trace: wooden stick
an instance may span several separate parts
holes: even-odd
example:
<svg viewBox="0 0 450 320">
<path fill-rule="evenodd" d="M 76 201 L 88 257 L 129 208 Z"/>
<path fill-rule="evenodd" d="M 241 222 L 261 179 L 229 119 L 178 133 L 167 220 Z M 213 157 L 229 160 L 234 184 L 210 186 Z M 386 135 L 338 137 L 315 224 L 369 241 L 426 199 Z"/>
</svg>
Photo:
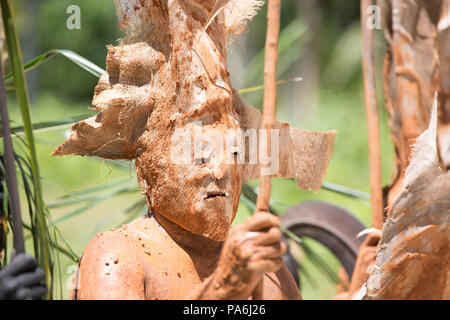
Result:
<svg viewBox="0 0 450 320">
<path fill-rule="evenodd" d="M 271 130 L 274 124 L 276 115 L 276 105 L 277 97 L 276 78 L 278 55 L 278 44 L 280 29 L 280 16 L 281 0 L 268 0 L 267 27 L 267 31 L 265 49 L 264 89 L 263 127 L 267 133 L 267 151 L 269 155 L 271 151 Z M 258 211 L 269 211 L 269 205 L 271 189 L 271 176 L 260 174 L 260 180 L 259 189 L 256 207 Z M 261 166 L 261 172 L 265 167 Z M 268 167 L 269 165 L 264 166 Z"/>
<path fill-rule="evenodd" d="M 280 22 L 281 0 L 268 0 L 267 27 L 265 49 L 264 89 L 263 129 L 267 131 L 267 152 L 271 155 L 271 129 L 273 128 L 276 116 L 276 107 L 277 97 L 276 78 L 278 55 L 278 45 L 280 30 Z M 271 191 L 271 176 L 262 174 L 264 168 L 261 164 L 261 169 L 259 189 L 256 205 L 257 212 L 262 211 L 269 212 L 269 206 Z M 255 289 L 252 296 L 254 300 L 261 300 L 263 297 L 263 280 L 262 280 Z"/>
<path fill-rule="evenodd" d="M 18 188 L 17 178 L 15 168 L 15 159 L 10 129 L 9 119 L 7 107 L 6 96 L 3 77 L 2 67 L 0 62 L 0 105 L 1 113 L 2 131 L 4 146 L 4 160 L 6 172 L 6 179 L 9 197 L 14 230 L 13 231 L 13 235 L 15 254 L 24 253 L 25 249 L 23 231 Z"/>
<path fill-rule="evenodd" d="M 380 148 L 379 125 L 375 82 L 374 57 L 373 30 L 367 26 L 367 8 L 372 4 L 372 0 L 361 0 L 361 21 L 363 53 L 364 91 L 365 89 L 365 104 L 368 128 L 369 150 L 370 180 L 372 215 L 372 227 L 378 229 L 382 228 L 384 218 L 383 213 L 382 183 L 381 178 L 381 163 Z"/>
</svg>

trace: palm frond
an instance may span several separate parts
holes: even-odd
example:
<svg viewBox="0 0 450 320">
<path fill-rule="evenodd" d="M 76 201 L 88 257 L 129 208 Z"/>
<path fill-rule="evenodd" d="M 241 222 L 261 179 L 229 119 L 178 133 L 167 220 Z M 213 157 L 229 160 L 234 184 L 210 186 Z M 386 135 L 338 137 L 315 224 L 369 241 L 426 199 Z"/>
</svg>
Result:
<svg viewBox="0 0 450 320">
<path fill-rule="evenodd" d="M 35 133 L 46 130 L 54 130 L 63 128 L 71 126 L 73 123 L 89 118 L 92 114 L 83 114 L 85 115 L 76 116 L 68 118 L 58 120 L 42 122 L 38 123 L 32 124 L 32 129 Z M 25 132 L 24 126 L 16 126 L 11 128 L 11 133 L 16 134 Z M 0 136 L 1 139 L 4 136 L 0 135 Z"/>
<path fill-rule="evenodd" d="M 147 208 L 144 200 L 139 200 L 123 210 L 115 214 L 115 216 L 121 217 L 125 216 L 121 222 L 113 226 L 116 228 L 129 223 L 140 216 L 144 216 L 147 212 Z M 109 217 L 99 223 L 95 228 L 96 232 L 103 231 L 111 222 L 111 218 Z"/>
<path fill-rule="evenodd" d="M 63 254 L 76 263 L 79 261 L 80 257 L 72 250 L 70 246 L 66 243 L 66 247 L 62 247 L 62 246 L 52 241 L 51 244 L 54 249 Z M 25 229 L 31 232 L 32 232 L 32 227 L 28 224 L 24 222 L 23 225 Z"/>
<path fill-rule="evenodd" d="M 44 63 L 48 61 L 55 56 L 61 55 L 82 68 L 96 77 L 101 77 L 99 76 L 106 71 L 101 68 L 89 60 L 74 52 L 70 50 L 60 49 L 54 49 L 42 54 L 28 62 L 24 66 L 24 72 L 28 72 L 38 67 Z M 5 81 L 13 78 L 15 74 L 9 73 L 4 76 Z"/>
<path fill-rule="evenodd" d="M 262 91 L 264 89 L 264 85 L 257 85 L 259 86 L 255 86 L 238 90 L 239 95 L 240 94 L 258 91 Z M 297 78 L 293 78 L 280 80 L 277 81 L 277 85 L 283 84 L 291 82 L 299 82 L 303 81 L 303 78 L 299 77 L 295 77 Z"/>
<path fill-rule="evenodd" d="M 322 189 L 340 194 L 346 196 L 357 199 L 366 200 L 370 200 L 371 198 L 370 194 L 357 190 L 343 186 L 324 181 L 322 185 Z"/>
<path fill-rule="evenodd" d="M 32 231 L 36 234 L 35 241 L 35 246 L 36 256 L 40 265 L 46 274 L 46 281 L 50 288 L 48 298 L 52 296 L 54 269 L 50 241 L 50 235 L 47 226 L 47 216 L 41 186 L 39 171 L 30 114 L 30 105 L 27 86 L 25 77 L 21 50 L 18 37 L 15 28 L 13 16 L 10 4 L 8 0 L 0 0 L 3 24 L 8 51 L 8 56 L 13 71 L 16 94 L 22 118 L 27 145 L 27 149 L 30 160 L 30 165 L 31 169 L 35 211 L 30 213 L 32 219 L 35 227 Z"/>
<path fill-rule="evenodd" d="M 299 19 L 295 19 L 280 32 L 279 45 L 279 50 L 278 48 L 279 56 L 278 75 L 281 75 L 288 70 L 295 61 L 298 61 L 302 54 L 302 50 L 291 50 L 293 45 L 297 41 L 305 42 L 307 39 L 306 34 L 307 28 L 303 22 Z M 264 64 L 265 48 L 262 48 L 249 63 L 245 75 L 245 83 L 257 83 L 262 79 Z"/>
<path fill-rule="evenodd" d="M 54 223 L 58 224 L 68 219 L 79 215 L 83 213 L 104 201 L 112 198 L 119 195 L 137 191 L 135 184 L 130 184 L 126 186 L 110 192 L 98 194 L 91 197 L 87 199 L 80 199 L 77 201 L 71 202 L 67 202 L 64 204 L 59 203 L 59 206 L 72 204 L 77 203 L 86 202 L 88 203 L 81 207 L 74 210 L 56 219 L 55 219 Z"/>
</svg>

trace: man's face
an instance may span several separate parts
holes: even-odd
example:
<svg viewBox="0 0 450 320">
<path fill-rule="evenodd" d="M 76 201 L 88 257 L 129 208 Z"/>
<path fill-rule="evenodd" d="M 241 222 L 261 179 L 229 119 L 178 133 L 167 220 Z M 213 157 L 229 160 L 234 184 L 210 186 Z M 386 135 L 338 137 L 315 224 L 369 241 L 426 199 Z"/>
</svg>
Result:
<svg viewBox="0 0 450 320">
<path fill-rule="evenodd" d="M 148 187 L 147 192 L 153 211 L 163 216 L 174 223 L 191 232 L 218 241 L 224 240 L 238 209 L 243 173 L 243 165 L 237 163 L 240 152 L 236 137 L 239 133 L 240 125 L 236 114 L 231 107 L 231 100 L 226 93 L 219 103 L 214 103 L 214 112 L 207 106 L 187 117 L 169 134 L 165 134 L 157 139 L 153 136 L 151 141 L 164 141 L 164 143 L 151 143 L 137 160 L 137 166 L 143 166 L 137 173 L 145 176 Z"/>
<path fill-rule="evenodd" d="M 172 68 L 168 65 L 155 79 L 163 87 L 157 91 L 165 93 L 155 99 L 157 109 L 152 111 L 148 124 L 148 130 L 141 139 L 142 148 L 137 157 L 136 164 L 139 180 L 146 193 L 148 202 L 152 209 L 174 223 L 191 232 L 218 241 L 224 240 L 238 209 L 244 164 L 236 164 L 239 153 L 238 146 L 231 141 L 236 136 L 228 132 L 237 132 L 240 128 L 239 119 L 233 105 L 233 95 L 228 73 L 226 69 L 223 48 L 218 37 L 211 38 L 207 33 L 199 31 L 186 46 L 193 50 L 174 51 L 170 61 L 176 61 L 177 68 Z"/>
</svg>

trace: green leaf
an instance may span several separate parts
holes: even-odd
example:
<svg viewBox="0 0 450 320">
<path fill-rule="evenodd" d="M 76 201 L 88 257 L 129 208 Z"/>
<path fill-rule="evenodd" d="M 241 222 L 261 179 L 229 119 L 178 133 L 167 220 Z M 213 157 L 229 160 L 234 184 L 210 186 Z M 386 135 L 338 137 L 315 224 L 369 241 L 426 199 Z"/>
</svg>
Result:
<svg viewBox="0 0 450 320">
<path fill-rule="evenodd" d="M 306 25 L 298 18 L 292 21 L 280 32 L 279 47 L 278 51 L 279 53 L 279 58 L 278 75 L 283 74 L 290 66 L 294 62 L 300 57 L 302 53 L 301 50 L 292 50 L 292 46 L 299 40 L 306 41 L 307 39 L 305 36 L 307 29 Z M 244 83 L 254 83 L 262 79 L 264 66 L 265 48 L 262 48 L 250 62 L 247 67 L 244 76 Z"/>
<path fill-rule="evenodd" d="M 76 64 L 96 77 L 99 77 L 106 71 L 101 68 L 89 60 L 74 52 L 70 50 L 60 49 L 54 49 L 56 50 L 51 50 L 33 59 L 24 65 L 24 71 L 27 72 L 32 70 L 36 68 L 42 64 L 48 61 L 52 58 L 57 55 L 61 55 Z M 12 72 L 4 76 L 5 81 L 6 80 L 12 79 L 14 76 Z"/>
<path fill-rule="evenodd" d="M 32 128 L 34 132 L 38 132 L 46 130 L 54 130 L 59 129 L 70 126 L 71 125 L 76 122 L 84 120 L 90 117 L 92 115 L 88 114 L 83 114 L 85 115 L 76 116 L 68 118 L 58 120 L 42 122 L 38 123 L 32 124 Z M 11 127 L 11 133 L 15 133 L 15 134 L 24 132 L 24 127 L 22 126 Z M 1 133 L 0 132 L 0 137 L 2 137 Z"/>
<path fill-rule="evenodd" d="M 33 178 L 33 185 L 36 208 L 36 223 L 37 233 L 39 237 L 39 251 L 38 260 L 41 267 L 46 272 L 46 281 L 50 288 L 48 298 L 51 298 L 51 293 L 53 281 L 53 265 L 51 253 L 50 251 L 51 247 L 49 235 L 47 227 L 46 217 L 41 186 L 40 177 L 31 119 L 30 105 L 27 86 L 24 72 L 22 54 L 18 37 L 15 28 L 13 16 L 10 4 L 8 0 L 0 0 L 5 36 L 8 49 L 8 55 L 13 71 L 16 93 L 21 113 L 28 150 L 28 154 L 30 158 L 31 171 Z"/>
<path fill-rule="evenodd" d="M 56 243 L 52 241 L 51 244 L 53 248 L 65 255 L 69 258 L 74 262 L 78 262 L 80 258 L 70 247 L 65 248 Z M 29 225 L 27 223 L 23 222 L 23 225 L 25 229 L 31 232 L 33 231 L 33 228 Z"/>
<path fill-rule="evenodd" d="M 364 200 L 370 200 L 371 197 L 370 194 L 357 190 L 350 188 L 338 185 L 324 181 L 322 185 L 322 189 L 329 191 L 330 191 L 343 195 L 353 198 Z"/>
<path fill-rule="evenodd" d="M 264 89 L 264 85 L 258 85 L 260 86 L 256 86 L 242 89 L 238 90 L 239 95 L 240 94 L 258 91 L 260 91 Z M 286 83 L 291 82 L 298 82 L 303 81 L 303 78 L 299 77 L 294 78 L 281 80 L 279 80 L 277 81 L 277 85 Z"/>
<path fill-rule="evenodd" d="M 57 224 L 62 222 L 68 219 L 76 216 L 85 212 L 89 209 L 93 207 L 106 200 L 110 199 L 115 196 L 127 193 L 136 191 L 136 186 L 130 185 L 111 192 L 105 193 L 88 200 L 89 202 L 85 205 L 75 210 L 56 219 L 54 223 Z"/>
</svg>

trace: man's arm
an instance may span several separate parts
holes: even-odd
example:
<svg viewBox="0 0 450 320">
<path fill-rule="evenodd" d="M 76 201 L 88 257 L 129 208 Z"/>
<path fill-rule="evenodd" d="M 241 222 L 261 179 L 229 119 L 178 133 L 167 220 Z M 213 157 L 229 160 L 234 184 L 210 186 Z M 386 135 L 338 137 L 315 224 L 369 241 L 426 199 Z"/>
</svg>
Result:
<svg viewBox="0 0 450 320">
<path fill-rule="evenodd" d="M 231 229 L 223 247 L 220 259 L 217 268 L 210 277 L 205 280 L 187 299 L 218 299 L 222 300 L 237 299 L 246 299 L 250 297 L 253 291 L 265 273 L 276 272 L 282 268 L 283 264 L 281 257 L 286 251 L 286 246 L 281 241 L 280 221 L 278 217 L 268 213 L 260 213 L 254 215 L 242 224 Z"/>
<path fill-rule="evenodd" d="M 96 235 L 85 249 L 78 273 L 77 285 L 77 294 L 76 298 L 80 300 L 145 300 L 145 275 L 137 253 L 133 251 L 127 243 L 125 237 L 117 232 L 108 232 Z"/>
</svg>

